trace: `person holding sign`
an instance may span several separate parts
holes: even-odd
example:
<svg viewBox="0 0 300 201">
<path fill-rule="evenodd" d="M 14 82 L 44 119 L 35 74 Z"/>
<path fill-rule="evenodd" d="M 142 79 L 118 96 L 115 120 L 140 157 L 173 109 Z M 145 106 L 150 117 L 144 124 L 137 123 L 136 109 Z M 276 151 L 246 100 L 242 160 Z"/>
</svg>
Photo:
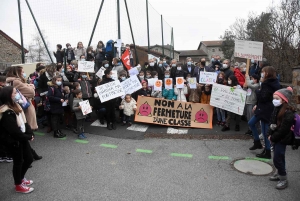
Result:
<svg viewBox="0 0 300 201">
<path fill-rule="evenodd" d="M 232 75 L 234 75 L 234 73 L 230 68 L 230 61 L 227 59 L 226 58 L 223 62 L 223 64 L 221 68 L 221 71 L 224 72 L 225 75 L 225 79 L 228 80 L 228 78 Z"/>
<path fill-rule="evenodd" d="M 158 80 L 156 81 L 155 82 L 153 88 L 153 90 L 151 94 L 152 97 L 157 98 L 162 98 L 162 80 Z"/>
<path fill-rule="evenodd" d="M 196 83 L 196 78 L 190 78 L 190 81 L 188 83 L 187 88 L 188 86 L 189 102 L 198 103 L 200 102 L 200 98 L 202 93 L 202 86 L 198 83 Z M 194 85 L 196 86 L 193 86 Z"/>
<path fill-rule="evenodd" d="M 170 71 L 166 70 L 165 73 L 164 78 L 165 76 L 165 86 L 163 90 L 163 97 L 168 100 L 177 100 L 177 97 L 174 92 L 173 85 L 173 80 L 174 79 L 170 78 Z"/>
<path fill-rule="evenodd" d="M 221 126 L 223 127 L 226 123 L 225 117 L 225 113 L 226 111 L 220 108 L 216 108 L 217 116 L 217 121 L 218 119 L 217 125 Z M 215 83 L 223 85 L 227 85 L 227 80 L 225 80 L 225 76 L 224 72 L 219 72 L 217 79 L 217 82 Z"/>
<path fill-rule="evenodd" d="M 186 94 L 188 94 L 188 92 L 185 80 L 184 81 L 183 77 L 177 77 L 176 80 L 176 85 L 174 85 L 174 92 L 176 96 L 177 94 L 177 101 L 187 102 L 186 98 Z"/>
<path fill-rule="evenodd" d="M 234 70 L 234 74 L 237 79 L 240 86 L 243 86 L 245 82 L 245 75 L 241 72 L 245 72 L 244 68 L 246 68 L 246 64 L 244 63 L 243 63 L 239 64 L 240 65 L 233 67 L 235 68 Z"/>
</svg>

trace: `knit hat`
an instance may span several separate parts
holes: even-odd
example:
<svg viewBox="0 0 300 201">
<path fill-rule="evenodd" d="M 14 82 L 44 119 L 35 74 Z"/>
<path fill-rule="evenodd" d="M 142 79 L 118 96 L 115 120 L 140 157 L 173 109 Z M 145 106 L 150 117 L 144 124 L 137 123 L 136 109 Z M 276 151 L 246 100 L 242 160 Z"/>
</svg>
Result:
<svg viewBox="0 0 300 201">
<path fill-rule="evenodd" d="M 285 88 L 278 90 L 273 94 L 276 95 L 277 95 L 286 102 L 289 103 L 292 97 L 293 91 L 294 90 L 290 87 L 286 87 L 288 88 Z"/>
</svg>

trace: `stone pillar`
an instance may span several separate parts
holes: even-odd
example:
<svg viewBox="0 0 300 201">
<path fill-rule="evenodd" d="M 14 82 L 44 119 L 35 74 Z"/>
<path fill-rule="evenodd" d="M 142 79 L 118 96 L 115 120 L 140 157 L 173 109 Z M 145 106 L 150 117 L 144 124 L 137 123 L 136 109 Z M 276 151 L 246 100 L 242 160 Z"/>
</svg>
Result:
<svg viewBox="0 0 300 201">
<path fill-rule="evenodd" d="M 295 66 L 297 67 L 292 68 L 292 75 L 293 73 L 292 81 L 293 93 L 293 97 L 292 99 L 295 104 L 297 104 L 297 109 L 300 109 L 300 66 Z"/>
</svg>

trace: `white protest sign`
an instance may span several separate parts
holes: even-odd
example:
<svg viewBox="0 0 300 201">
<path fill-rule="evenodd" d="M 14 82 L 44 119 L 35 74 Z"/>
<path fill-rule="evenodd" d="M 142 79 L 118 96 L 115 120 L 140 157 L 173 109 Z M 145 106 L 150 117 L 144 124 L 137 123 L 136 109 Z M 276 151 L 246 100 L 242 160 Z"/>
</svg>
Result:
<svg viewBox="0 0 300 201">
<path fill-rule="evenodd" d="M 117 70 L 113 70 L 111 71 L 112 73 L 112 77 L 111 78 L 115 80 L 118 80 L 118 75 Z"/>
<path fill-rule="evenodd" d="M 243 115 L 244 108 L 246 99 L 246 94 L 247 92 L 241 89 L 234 89 L 228 86 L 217 84 L 213 84 L 212 92 L 211 94 L 210 105 L 239 115 Z"/>
<path fill-rule="evenodd" d="M 125 95 L 125 93 L 123 89 L 119 80 L 115 80 L 115 81 L 104 84 L 96 87 L 96 90 L 99 97 L 102 103 L 115 98 L 120 97 L 124 95 Z"/>
<path fill-rule="evenodd" d="M 195 77 L 191 77 L 193 78 L 188 78 L 188 82 L 190 87 L 190 89 L 196 89 L 197 87 L 197 82 Z"/>
<path fill-rule="evenodd" d="M 165 78 L 165 89 L 173 89 L 173 79 L 171 78 Z"/>
<path fill-rule="evenodd" d="M 93 112 L 92 111 L 90 104 L 88 100 L 84 100 L 86 101 L 79 102 L 80 107 L 81 105 L 81 110 L 84 116 L 85 115 L 86 115 Z"/>
<path fill-rule="evenodd" d="M 139 72 L 137 68 L 138 67 L 133 67 L 135 68 L 130 68 L 132 69 L 128 70 L 130 76 L 134 76 L 139 74 Z"/>
<path fill-rule="evenodd" d="M 252 59 L 260 61 L 262 61 L 263 55 L 263 42 L 251 41 L 239 40 L 235 40 L 235 45 L 234 56 L 237 57 L 241 58 Z"/>
<path fill-rule="evenodd" d="M 184 88 L 184 78 L 182 77 L 176 77 L 176 88 Z"/>
<path fill-rule="evenodd" d="M 90 61 L 78 61 L 78 72 L 87 72 L 94 73 L 94 62 Z"/>
<path fill-rule="evenodd" d="M 155 81 L 159 79 L 157 78 L 149 78 L 151 79 L 147 79 L 148 83 L 148 85 L 149 87 L 154 86 Z"/>
<path fill-rule="evenodd" d="M 216 81 L 217 77 L 217 73 L 213 72 L 206 72 L 202 71 L 200 72 L 199 83 L 208 84 L 214 84 Z"/>
<path fill-rule="evenodd" d="M 157 80 L 154 85 L 154 91 L 162 91 L 162 80 Z"/>
<path fill-rule="evenodd" d="M 100 68 L 96 74 L 98 77 L 102 79 L 102 78 L 104 74 L 104 70 Z"/>
<path fill-rule="evenodd" d="M 135 92 L 136 91 L 137 91 L 142 88 L 142 86 L 139 80 L 136 76 L 131 76 L 131 77 L 127 79 L 122 82 L 121 81 L 121 85 L 126 95 L 127 94 L 131 94 Z"/>
</svg>

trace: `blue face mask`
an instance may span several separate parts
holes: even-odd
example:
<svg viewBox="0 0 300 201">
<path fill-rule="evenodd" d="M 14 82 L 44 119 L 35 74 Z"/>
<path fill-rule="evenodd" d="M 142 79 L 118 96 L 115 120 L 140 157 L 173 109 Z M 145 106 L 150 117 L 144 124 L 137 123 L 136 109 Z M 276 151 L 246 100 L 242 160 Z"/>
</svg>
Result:
<svg viewBox="0 0 300 201">
<path fill-rule="evenodd" d="M 23 77 L 26 78 L 26 73 L 23 73 Z"/>
<path fill-rule="evenodd" d="M 159 64 L 159 67 L 162 67 L 162 64 Z"/>
<path fill-rule="evenodd" d="M 190 67 L 191 63 L 192 62 L 187 62 L 187 66 L 188 64 Z"/>
<path fill-rule="evenodd" d="M 21 97 L 19 93 L 18 92 L 15 96 L 14 101 L 17 102 L 21 99 Z"/>
<path fill-rule="evenodd" d="M 87 78 L 87 75 L 82 75 L 82 78 L 85 79 Z"/>
<path fill-rule="evenodd" d="M 62 72 L 66 71 L 64 70 L 66 69 L 62 68 Z"/>
<path fill-rule="evenodd" d="M 56 83 L 59 87 L 62 83 L 61 81 L 57 81 Z"/>
<path fill-rule="evenodd" d="M 165 78 L 169 78 L 171 76 L 169 75 L 165 75 Z"/>
<path fill-rule="evenodd" d="M 172 67 L 176 67 L 176 64 L 172 64 Z"/>
<path fill-rule="evenodd" d="M 121 80 L 124 80 L 122 81 L 126 80 L 126 77 L 121 77 Z"/>
<path fill-rule="evenodd" d="M 213 58 L 212 57 L 211 62 L 214 62 L 216 60 Z"/>
<path fill-rule="evenodd" d="M 104 67 L 107 68 L 109 67 L 109 64 L 105 64 Z"/>
</svg>

